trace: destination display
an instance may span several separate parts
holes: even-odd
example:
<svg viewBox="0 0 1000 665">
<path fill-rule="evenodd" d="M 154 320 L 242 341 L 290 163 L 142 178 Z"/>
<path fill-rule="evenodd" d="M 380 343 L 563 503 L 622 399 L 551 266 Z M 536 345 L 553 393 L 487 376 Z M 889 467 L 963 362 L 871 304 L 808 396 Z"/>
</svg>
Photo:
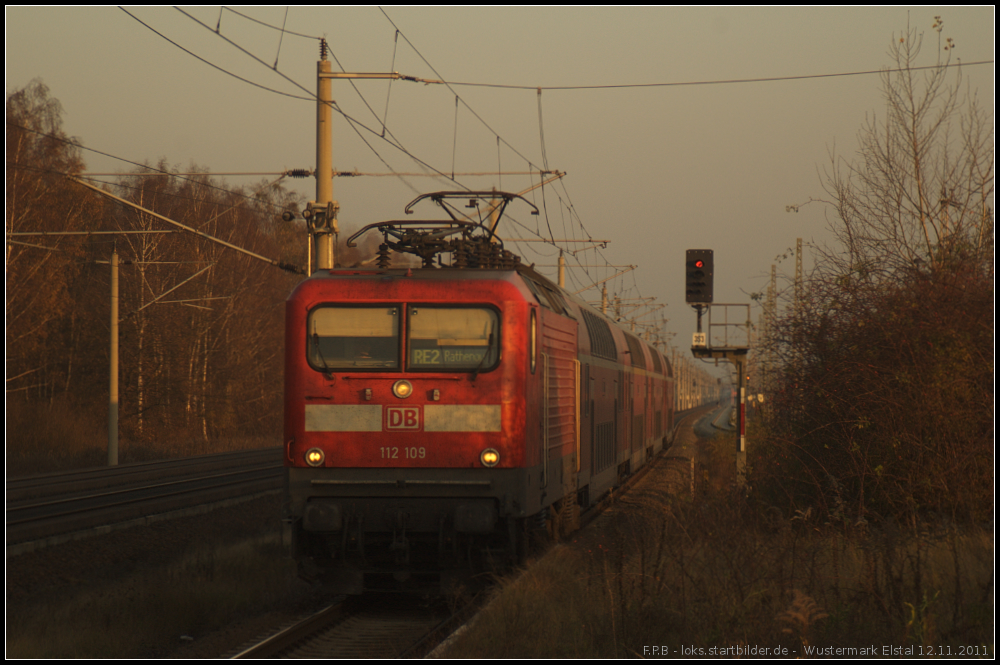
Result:
<svg viewBox="0 0 1000 665">
<path fill-rule="evenodd" d="M 409 347 L 408 368 L 413 369 L 431 369 L 476 371 L 490 368 L 496 363 L 498 356 L 498 316 L 492 309 L 477 307 L 448 308 L 428 306 L 411 306 L 408 311 Z"/>
</svg>

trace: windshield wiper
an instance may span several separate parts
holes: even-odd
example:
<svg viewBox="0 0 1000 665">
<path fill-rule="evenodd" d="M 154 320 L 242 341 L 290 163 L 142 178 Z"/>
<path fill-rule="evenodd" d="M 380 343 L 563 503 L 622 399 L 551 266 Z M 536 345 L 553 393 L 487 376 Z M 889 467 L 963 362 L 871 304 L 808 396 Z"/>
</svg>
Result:
<svg viewBox="0 0 1000 665">
<path fill-rule="evenodd" d="M 312 341 L 315 347 L 315 349 L 322 363 L 323 368 L 324 372 L 328 372 L 331 368 L 325 359 L 322 352 L 320 343 L 318 333 L 313 333 L 312 337 Z"/>
<path fill-rule="evenodd" d="M 474 382 L 484 363 L 489 356 L 490 356 L 493 349 L 494 325 L 491 323 L 491 328 L 488 336 L 487 347 L 479 363 L 471 375 L 471 381 Z"/>
</svg>

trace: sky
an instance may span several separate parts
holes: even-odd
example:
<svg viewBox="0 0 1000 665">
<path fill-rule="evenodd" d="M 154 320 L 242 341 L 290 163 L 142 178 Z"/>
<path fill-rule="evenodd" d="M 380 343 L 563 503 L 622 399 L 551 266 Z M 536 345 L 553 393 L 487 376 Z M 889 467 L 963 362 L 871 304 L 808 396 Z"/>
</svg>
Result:
<svg viewBox="0 0 1000 665">
<path fill-rule="evenodd" d="M 500 236 L 609 239 L 606 250 L 579 252 L 570 263 L 639 267 L 607 283 L 612 296 L 649 298 L 667 306 L 640 320 L 665 322 L 676 346 L 686 347 L 695 328 L 695 311 L 683 302 L 685 249 L 714 249 L 716 303 L 750 303 L 750 294 L 765 291 L 772 263 L 785 278 L 793 276 L 795 242 L 829 243 L 834 214 L 819 202 L 788 213 L 786 207 L 824 197 L 823 182 L 833 157 L 854 159 L 859 129 L 884 113 L 879 74 L 791 80 L 668 86 L 581 88 L 587 86 L 708 82 L 874 71 L 892 64 L 887 50 L 910 25 L 924 35 L 920 64 L 935 64 L 939 39 L 953 39 L 952 57 L 966 63 L 993 59 L 995 14 L 993 7 L 695 8 L 657 7 L 429 7 L 326 7 L 182 8 L 87 8 L 6 7 L 6 89 L 8 94 L 39 77 L 63 106 L 64 131 L 90 148 L 135 162 L 165 162 L 183 171 L 194 165 L 218 173 L 271 173 L 315 166 L 315 103 L 302 98 L 314 93 L 319 36 L 328 39 L 335 72 L 388 72 L 454 83 L 450 86 L 399 81 L 334 81 L 333 96 L 342 112 L 367 128 L 334 117 L 333 167 L 375 174 L 427 172 L 426 164 L 443 173 L 492 173 L 450 180 L 425 176 L 336 178 L 334 185 L 342 231 L 401 216 L 403 207 L 420 193 L 464 187 L 518 192 L 537 184 L 540 167 L 567 172 L 562 180 L 526 195 L 544 214 L 533 218 L 523 202 L 508 209 L 519 226 L 501 226 Z M 994 111 L 994 64 L 963 67 L 963 83 Z M 554 278 L 558 250 L 542 243 L 507 245 Z M 576 292 L 621 270 L 606 266 L 570 269 L 567 288 Z M 84 151 L 88 172 L 126 172 L 132 165 Z M 251 186 L 274 176 L 224 176 L 229 184 Z M 313 179 L 284 182 L 314 199 Z M 381 137 L 383 124 L 405 152 Z M 535 175 L 496 175 L 496 171 L 536 171 Z M 937 15 L 944 21 L 941 33 L 931 29 Z M 421 216 L 437 217 L 428 203 Z M 568 252 L 589 244 L 564 244 Z"/>
</svg>

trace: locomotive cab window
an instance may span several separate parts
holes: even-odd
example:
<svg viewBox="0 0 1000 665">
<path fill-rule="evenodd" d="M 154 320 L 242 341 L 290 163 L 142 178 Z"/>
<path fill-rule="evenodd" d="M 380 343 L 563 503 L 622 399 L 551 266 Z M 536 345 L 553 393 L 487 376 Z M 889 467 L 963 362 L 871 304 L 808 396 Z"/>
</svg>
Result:
<svg viewBox="0 0 1000 665">
<path fill-rule="evenodd" d="M 393 369 L 399 367 L 399 307 L 379 307 L 320 307 L 310 312 L 307 324 L 308 339 L 307 346 L 308 360 L 313 367 L 319 370 Z"/>
<path fill-rule="evenodd" d="M 431 306 L 410 306 L 407 316 L 408 340 L 408 369 L 414 370 L 483 372 L 492 369 L 499 361 L 499 314 L 492 309 L 475 307 L 451 308 Z"/>
</svg>

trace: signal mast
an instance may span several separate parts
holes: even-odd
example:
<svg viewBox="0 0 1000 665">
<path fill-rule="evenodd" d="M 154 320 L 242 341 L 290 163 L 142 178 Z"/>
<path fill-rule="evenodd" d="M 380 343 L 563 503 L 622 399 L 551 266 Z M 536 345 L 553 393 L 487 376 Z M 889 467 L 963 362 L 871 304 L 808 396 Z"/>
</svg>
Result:
<svg viewBox="0 0 1000 665">
<path fill-rule="evenodd" d="M 747 361 L 750 339 L 750 307 L 746 304 L 733 304 L 713 303 L 714 253 L 712 249 L 686 250 L 685 278 L 686 282 L 686 301 L 697 310 L 697 329 L 692 338 L 692 354 L 697 358 L 709 358 L 726 360 L 734 364 L 737 371 L 737 390 L 739 401 L 737 412 L 738 445 L 736 460 L 737 484 L 745 485 L 746 461 L 746 384 L 749 378 L 746 373 Z M 745 309 L 745 317 L 730 322 L 730 308 Z M 714 346 L 712 328 L 721 328 L 722 346 Z M 717 308 L 722 315 L 723 322 L 712 323 L 712 308 Z M 708 333 L 702 332 L 702 311 L 708 311 Z"/>
</svg>

